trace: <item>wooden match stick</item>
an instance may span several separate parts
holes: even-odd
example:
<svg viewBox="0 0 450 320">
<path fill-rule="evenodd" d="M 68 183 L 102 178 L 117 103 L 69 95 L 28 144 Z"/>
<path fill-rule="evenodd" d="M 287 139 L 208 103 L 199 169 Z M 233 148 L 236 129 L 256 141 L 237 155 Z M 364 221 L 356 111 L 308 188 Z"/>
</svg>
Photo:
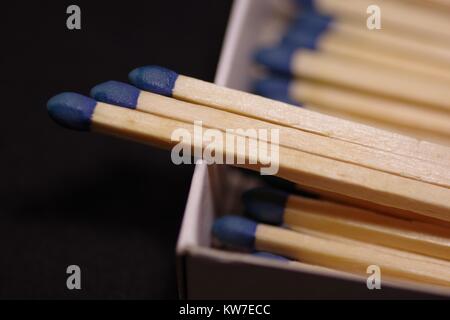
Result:
<svg viewBox="0 0 450 320">
<path fill-rule="evenodd" d="M 322 136 L 227 112 L 200 105 L 185 102 L 140 90 L 128 84 L 115 81 L 110 81 L 98 85 L 91 90 L 91 96 L 98 101 L 125 107 L 134 108 L 141 111 L 189 123 L 196 121 L 202 121 L 205 127 L 218 129 L 222 131 L 233 130 L 238 134 L 238 129 L 243 129 L 243 135 L 247 134 L 252 130 L 279 130 L 279 144 L 293 149 L 378 170 L 421 181 L 435 184 L 450 188 L 450 170 L 446 167 L 419 160 L 409 158 L 342 141 L 338 141 Z M 270 137 L 266 137 L 265 141 L 270 141 Z"/>
<path fill-rule="evenodd" d="M 130 74 L 130 81 L 138 88 L 152 92 L 238 114 L 317 134 L 337 140 L 341 140 L 392 153 L 443 165 L 450 168 L 450 148 L 386 131 L 310 111 L 287 104 L 240 91 L 218 86 L 214 84 L 178 74 L 173 71 L 157 66 L 148 66 L 135 69 Z"/>
<path fill-rule="evenodd" d="M 288 31 L 284 37 L 284 41 L 289 44 L 296 47 L 312 49 L 329 54 L 341 56 L 363 62 L 388 67 L 394 69 L 398 69 L 402 71 L 435 78 L 441 81 L 450 81 L 450 58 L 450 48 L 442 51 L 445 57 L 444 64 L 448 64 L 447 68 L 442 64 L 436 64 L 433 58 L 433 51 L 431 46 L 419 42 L 419 44 L 409 41 L 402 37 L 398 38 L 387 35 L 383 33 L 381 35 L 370 33 L 366 30 L 359 28 L 340 24 L 340 28 L 321 31 L 312 30 L 302 24 L 299 26 L 294 26 Z M 417 57 L 418 52 L 424 52 L 423 56 Z M 417 50 L 413 50 L 418 46 L 421 47 Z M 401 44 L 407 42 L 402 48 Z M 426 53 L 431 49 L 431 54 Z"/>
<path fill-rule="evenodd" d="M 349 196 L 330 191 L 320 190 L 319 189 L 302 185 L 299 185 L 295 188 L 301 192 L 309 192 L 316 195 L 323 200 L 341 204 L 375 212 L 385 215 L 409 221 L 416 221 L 439 226 L 446 228 L 450 228 L 450 222 L 442 220 L 397 208 L 390 207 L 369 201 L 353 198 Z"/>
<path fill-rule="evenodd" d="M 342 43 L 346 43 L 351 48 L 357 47 L 369 51 L 374 51 L 382 57 L 387 54 L 398 58 L 408 60 L 422 66 L 426 66 L 428 69 L 432 68 L 435 73 L 437 68 L 450 69 L 450 47 L 446 41 L 438 40 L 428 37 L 419 37 L 414 33 L 396 33 L 391 32 L 385 28 L 381 30 L 370 30 L 363 24 L 333 16 L 324 16 L 316 13 L 308 12 L 299 15 L 287 32 L 284 37 L 284 41 L 296 43 L 303 42 L 308 48 L 321 48 L 326 50 L 330 50 L 339 48 L 340 52 L 347 49 L 342 47 Z M 381 59 L 374 57 L 372 54 L 372 59 Z"/>
<path fill-rule="evenodd" d="M 430 137 L 438 140 L 443 144 L 450 144 L 450 113 L 442 112 L 431 109 L 422 108 L 419 106 L 377 96 L 371 95 L 301 79 L 290 80 L 282 78 L 269 77 L 258 81 L 255 86 L 255 92 L 269 98 L 299 103 L 309 109 L 341 116 L 352 116 L 356 119 L 370 121 L 374 124 L 389 127 L 393 130 L 401 130 L 422 138 Z"/>
<path fill-rule="evenodd" d="M 429 258 L 414 254 L 396 255 L 390 250 L 376 250 L 369 246 L 350 245 L 344 242 L 340 242 L 264 224 L 259 224 L 245 218 L 234 216 L 227 216 L 217 219 L 213 226 L 213 235 L 226 245 L 254 250 L 264 251 L 288 257 L 303 262 L 367 276 L 366 271 L 369 265 L 378 265 L 385 276 L 429 283 L 444 286 L 450 286 L 450 267 L 444 260 L 440 263 L 433 263 Z"/>
<path fill-rule="evenodd" d="M 222 143 L 215 152 L 228 157 L 246 159 L 245 163 L 236 165 L 258 171 L 263 165 L 257 160 L 260 154 L 271 155 L 279 167 L 277 175 L 291 181 L 323 190 L 335 192 L 396 208 L 402 209 L 442 220 L 450 221 L 450 189 L 351 164 L 322 157 L 280 146 L 276 155 L 272 154 L 272 146 L 247 138 L 249 150 L 237 150 L 234 146 L 227 143 Z M 200 138 L 200 143 L 195 135 L 194 125 L 137 111 L 96 102 L 95 100 L 73 93 L 64 93 L 52 98 L 48 103 L 48 110 L 53 119 L 64 126 L 75 129 L 84 130 L 93 130 L 168 148 L 177 145 L 180 141 L 171 141 L 172 133 L 179 128 L 185 129 L 194 140 L 180 142 L 196 150 L 208 147 L 208 142 Z M 228 134 L 227 139 L 236 139 L 236 135 Z"/>
<path fill-rule="evenodd" d="M 446 0 L 418 0 L 417 2 L 421 4 L 433 6 L 437 8 L 438 9 L 449 9 L 450 11 L 450 1 Z"/>
<path fill-rule="evenodd" d="M 372 65 L 317 51 L 297 48 L 285 45 L 280 47 L 261 49 L 256 56 L 256 60 L 265 66 L 276 71 L 292 74 L 296 76 L 320 81 L 370 93 L 432 107 L 443 111 L 450 112 L 450 92 L 448 82 L 438 80 L 384 67 Z"/>
<path fill-rule="evenodd" d="M 347 38 L 351 41 L 355 41 L 361 47 L 380 52 L 386 52 L 399 58 L 403 57 L 406 59 L 411 60 L 419 64 L 428 66 L 428 68 L 434 67 L 432 72 L 437 72 L 435 68 L 441 68 L 448 69 L 450 66 L 449 57 L 450 59 L 450 47 L 441 41 L 430 41 L 426 38 L 421 38 L 418 40 L 401 35 L 396 35 L 386 32 L 373 32 L 367 28 L 355 26 L 354 24 L 347 22 L 341 21 L 333 25 L 335 28 L 322 34 L 320 41 L 325 46 L 332 46 L 332 44 Z M 414 67 L 416 70 L 418 67 Z"/>
<path fill-rule="evenodd" d="M 246 211 L 253 218 L 260 222 L 275 225 L 283 225 L 293 229 L 303 229 L 316 231 L 343 237 L 417 253 L 442 259 L 450 260 L 450 229 L 415 221 L 409 221 L 384 215 L 371 211 L 343 205 L 327 201 L 307 198 L 290 194 L 275 189 L 259 188 L 246 192 L 243 197 Z"/>
<path fill-rule="evenodd" d="M 299 2 L 305 7 L 309 7 L 313 6 L 315 10 L 321 13 L 343 17 L 356 20 L 365 27 L 368 16 L 366 13 L 368 7 L 372 5 L 376 5 L 380 7 L 382 16 L 382 28 L 393 30 L 397 29 L 403 31 L 422 35 L 424 37 L 434 37 L 443 41 L 450 39 L 450 24 L 447 14 L 433 9 L 422 6 L 416 6 L 400 2 L 389 0 L 348 0 L 344 1 L 324 0 L 300 0 Z"/>
</svg>

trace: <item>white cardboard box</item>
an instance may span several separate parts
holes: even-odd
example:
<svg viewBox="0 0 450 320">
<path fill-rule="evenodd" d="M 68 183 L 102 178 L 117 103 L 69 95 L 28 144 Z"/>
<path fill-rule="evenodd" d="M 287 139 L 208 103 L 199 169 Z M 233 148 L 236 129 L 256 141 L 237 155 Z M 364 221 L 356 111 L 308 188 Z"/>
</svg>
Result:
<svg viewBox="0 0 450 320">
<path fill-rule="evenodd" d="M 219 250 L 211 246 L 211 229 L 214 219 L 222 214 L 239 212 L 240 193 L 255 184 L 254 179 L 247 178 L 238 170 L 222 165 L 208 166 L 200 162 L 196 166 L 194 175 L 177 246 L 177 271 L 180 298 L 189 299 L 309 299 L 332 298 L 345 299 L 350 298 L 361 299 L 423 298 L 441 296 L 450 296 L 449 292 L 429 286 L 420 286 L 409 283 L 390 283 L 382 281 L 382 290 L 368 290 L 366 284 L 366 279 L 345 273 L 305 264 L 291 264 L 254 257 L 250 255 Z M 271 0 L 236 0 L 233 7 L 215 82 L 220 85 L 243 90 L 249 90 L 254 72 L 251 58 L 255 48 L 261 44 L 261 30 L 269 23 L 277 24 Z"/>
</svg>

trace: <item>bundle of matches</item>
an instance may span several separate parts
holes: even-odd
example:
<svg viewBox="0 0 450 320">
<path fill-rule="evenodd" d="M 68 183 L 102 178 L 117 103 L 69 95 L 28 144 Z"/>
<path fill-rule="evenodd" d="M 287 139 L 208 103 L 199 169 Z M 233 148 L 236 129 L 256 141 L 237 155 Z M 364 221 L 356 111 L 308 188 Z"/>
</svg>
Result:
<svg viewBox="0 0 450 320">
<path fill-rule="evenodd" d="M 99 101 L 73 93 L 63 93 L 51 99 L 48 104 L 49 113 L 57 122 L 74 129 L 99 131 L 163 147 L 170 148 L 180 141 L 172 141 L 172 134 L 178 127 L 193 133 L 193 121 L 202 121 L 206 127 L 222 131 L 225 126 L 233 128 L 275 128 L 280 130 L 278 176 L 299 184 L 382 205 L 389 208 L 401 210 L 437 220 L 450 221 L 450 176 L 449 167 L 450 151 L 447 147 L 425 142 L 302 109 L 254 95 L 222 87 L 185 76 L 181 76 L 170 70 L 159 67 L 151 66 L 135 69 L 130 75 L 131 82 L 141 89 L 120 82 L 107 82 L 92 89 L 92 96 Z M 228 156 L 236 156 L 236 150 L 222 143 L 215 152 Z M 193 139 L 193 141 L 181 141 L 197 149 L 203 149 L 202 140 Z M 248 161 L 240 166 L 259 171 L 260 164 Z M 243 154 L 244 158 L 248 159 L 250 154 Z M 256 138 L 247 136 L 248 141 Z"/>
<path fill-rule="evenodd" d="M 368 214 L 359 223 L 363 231 L 375 229 L 373 239 L 384 239 L 381 245 L 393 246 L 388 253 L 380 253 L 377 259 L 394 276 L 407 274 L 406 278 L 423 279 L 430 282 L 449 283 L 444 279 L 450 279 L 447 262 L 435 262 L 448 258 L 444 228 L 450 221 L 450 149 L 444 146 L 423 141 L 325 115 L 255 95 L 223 87 L 182 75 L 159 66 L 149 66 L 134 69 L 129 76 L 132 85 L 111 80 L 92 88 L 91 98 L 75 93 L 62 93 L 50 99 L 47 106 L 50 116 L 60 124 L 71 129 L 96 131 L 165 148 L 171 148 L 181 142 L 201 154 L 209 147 L 203 139 L 181 141 L 172 138 L 174 130 L 183 129 L 195 136 L 194 123 L 200 120 L 205 127 L 222 132 L 228 129 L 244 129 L 236 132 L 235 136 L 242 135 L 248 142 L 268 138 L 249 135 L 245 129 L 279 130 L 279 141 L 266 141 L 268 145 L 277 144 L 278 176 L 300 185 L 383 207 L 393 215 L 401 212 L 403 219 L 429 221 L 429 226 L 418 222 L 409 224 L 386 218 L 378 224 L 377 218 Z M 294 233 L 277 227 L 261 226 L 268 234 L 259 250 L 287 256 L 312 263 L 353 272 L 355 268 L 354 261 L 360 266 L 368 261 L 366 247 L 357 250 L 356 242 L 367 241 L 358 237 L 361 232 L 353 228 L 344 219 L 353 218 L 362 210 L 354 209 L 346 214 L 337 204 L 326 208 L 336 214 L 335 218 L 323 215 L 319 220 L 326 224 L 309 233 Z M 234 165 L 257 171 L 261 169 L 261 163 L 253 162 L 250 154 L 244 154 L 227 144 L 216 144 L 216 152 L 228 158 L 242 157 L 247 161 Z M 303 215 L 294 224 L 298 230 L 309 229 L 315 223 L 311 216 Z M 272 250 L 271 240 L 281 241 L 287 232 L 283 250 Z M 340 230 L 353 235 L 351 240 L 339 242 L 327 237 L 342 237 Z M 434 238 L 414 240 L 413 236 L 429 230 Z M 416 255 L 428 250 L 433 257 L 415 259 Z M 407 250 L 415 253 L 402 253 L 391 263 L 392 256 L 398 256 L 393 250 Z M 231 225 L 241 225 L 246 233 L 247 220 L 238 220 Z M 285 248 L 294 248 L 296 242 L 302 249 L 295 254 Z M 242 239 L 233 229 L 228 239 Z M 253 243 L 256 225 L 251 226 Z M 414 270 L 409 270 L 408 264 L 414 261 Z M 252 147 L 258 149 L 263 144 L 255 143 Z M 336 226 L 328 232 L 327 224 Z M 323 251 L 316 260 L 316 251 Z M 280 205 L 277 212 L 286 208 Z M 248 150 L 258 154 L 260 150 Z M 281 219 L 286 220 L 285 212 Z M 261 214 L 255 209 L 255 215 Z"/>
<path fill-rule="evenodd" d="M 229 247 L 267 252 L 296 261 L 365 276 L 368 266 L 375 265 L 379 267 L 384 278 L 392 280 L 407 280 L 448 287 L 450 286 L 450 238 L 449 229 L 430 224 L 390 217 L 373 211 L 363 210 L 318 199 L 311 199 L 273 189 L 262 188 L 249 191 L 243 197 L 246 210 L 251 219 L 238 216 L 225 216 L 216 220 L 213 226 L 213 234 L 223 244 Z"/>
<path fill-rule="evenodd" d="M 428 5 L 423 1 L 419 3 L 385 0 L 368 1 L 364 0 L 336 1 L 328 0 L 300 1 L 301 10 L 277 45 L 257 51 L 255 57 L 256 62 L 275 74 L 270 75 L 255 84 L 255 93 L 314 110 L 443 144 L 450 145 L 450 44 L 450 11 L 445 11 L 437 5 Z M 367 27 L 367 7 L 377 5 L 381 11 L 381 30 L 372 30 Z"/>
</svg>

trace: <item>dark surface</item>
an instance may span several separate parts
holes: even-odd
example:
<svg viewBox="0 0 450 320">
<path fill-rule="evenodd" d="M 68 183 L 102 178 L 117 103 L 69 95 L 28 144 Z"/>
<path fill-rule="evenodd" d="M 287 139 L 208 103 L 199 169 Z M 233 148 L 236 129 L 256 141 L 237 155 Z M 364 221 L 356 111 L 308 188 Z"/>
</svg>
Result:
<svg viewBox="0 0 450 320">
<path fill-rule="evenodd" d="M 175 245 L 194 166 L 176 166 L 171 163 L 169 152 L 101 135 L 73 132 L 59 127 L 49 119 L 45 107 L 47 99 L 60 92 L 69 90 L 87 94 L 92 86 L 106 80 L 126 81 L 127 73 L 134 67 L 149 64 L 160 64 L 184 74 L 212 81 L 232 1 L 155 1 L 88 1 L 7 2 L 2 5 L 2 38 L 1 71 L 2 104 L 0 146 L 0 298 L 176 298 Z M 66 7 L 74 2 L 82 9 L 82 31 L 66 30 Z M 72 264 L 80 265 L 82 272 L 82 291 L 66 290 L 66 267 Z"/>
</svg>

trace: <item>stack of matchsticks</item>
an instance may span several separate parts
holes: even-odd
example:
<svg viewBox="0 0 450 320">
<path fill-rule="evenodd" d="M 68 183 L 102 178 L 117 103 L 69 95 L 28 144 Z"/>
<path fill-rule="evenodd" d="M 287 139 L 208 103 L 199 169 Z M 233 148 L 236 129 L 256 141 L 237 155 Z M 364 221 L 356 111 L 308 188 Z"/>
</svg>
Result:
<svg viewBox="0 0 450 320">
<path fill-rule="evenodd" d="M 260 49 L 255 56 L 256 62 L 270 71 L 266 77 L 256 82 L 255 92 L 264 96 L 303 106 L 310 109 L 446 145 L 450 144 L 450 2 L 445 0 L 347 0 L 343 1 L 329 0 L 295 0 L 299 10 L 276 45 Z M 375 4 L 381 11 L 372 11 Z"/>
<path fill-rule="evenodd" d="M 93 88 L 89 97 L 74 93 L 62 93 L 50 99 L 47 106 L 50 115 L 56 122 L 71 129 L 96 131 L 173 150 L 171 155 L 186 157 L 189 152 L 200 157 L 227 158 L 227 163 L 259 172 L 268 166 L 278 169 L 273 174 L 319 193 L 324 198 L 316 200 L 293 196 L 277 191 L 256 191 L 248 193 L 244 198 L 247 209 L 253 220 L 230 216 L 219 218 L 214 225 L 213 232 L 218 239 L 225 244 L 263 251 L 320 266 L 364 275 L 369 265 L 378 265 L 386 276 L 444 286 L 450 286 L 450 148 L 333 117 L 259 96 L 223 87 L 182 75 L 159 66 L 148 66 L 134 69 L 129 76 L 132 85 L 115 81 L 106 82 Z M 237 148 L 235 143 L 217 141 L 222 134 L 235 142 L 244 138 L 244 149 Z M 199 121 L 206 130 L 198 132 Z M 258 132 L 279 132 L 275 136 Z"/>
<path fill-rule="evenodd" d="M 213 234 L 223 244 L 231 248 L 245 249 L 257 254 L 270 253 L 269 258 L 295 262 L 300 262 L 352 273 L 358 275 L 366 275 L 374 267 L 381 273 L 384 280 L 394 280 L 412 281 L 445 287 L 450 287 L 450 238 L 449 229 L 432 224 L 397 218 L 373 211 L 288 193 L 275 189 L 259 188 L 245 192 L 243 199 L 248 218 L 228 215 L 217 219 L 213 226 Z"/>
</svg>

